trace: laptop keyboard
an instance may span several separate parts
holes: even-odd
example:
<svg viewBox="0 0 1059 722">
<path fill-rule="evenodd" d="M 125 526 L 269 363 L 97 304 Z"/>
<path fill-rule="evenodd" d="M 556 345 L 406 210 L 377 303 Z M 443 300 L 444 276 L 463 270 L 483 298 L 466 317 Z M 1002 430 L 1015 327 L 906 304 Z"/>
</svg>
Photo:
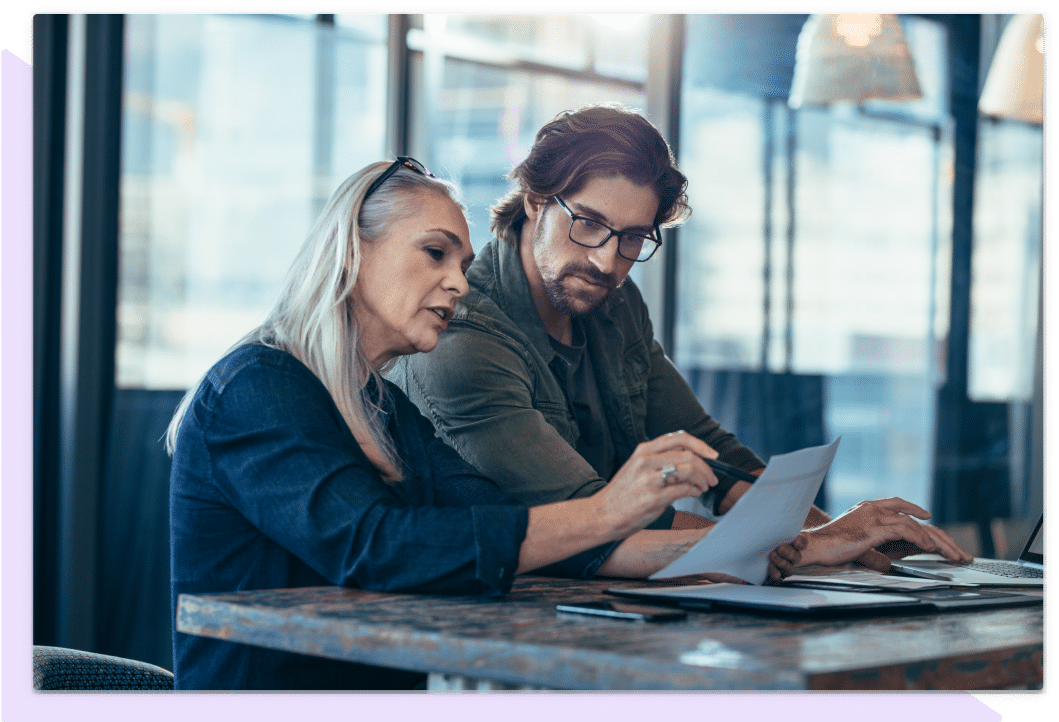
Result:
<svg viewBox="0 0 1059 722">
<path fill-rule="evenodd" d="M 1043 578 L 1043 569 L 999 561 L 993 561 L 991 562 L 972 562 L 965 564 L 960 564 L 959 567 L 984 572 L 1010 578 Z"/>
</svg>

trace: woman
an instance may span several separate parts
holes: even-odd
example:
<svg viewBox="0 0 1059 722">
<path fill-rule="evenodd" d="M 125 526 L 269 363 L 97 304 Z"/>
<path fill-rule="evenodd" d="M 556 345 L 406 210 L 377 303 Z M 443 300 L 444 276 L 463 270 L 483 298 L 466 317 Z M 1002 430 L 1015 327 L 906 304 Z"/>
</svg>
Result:
<svg viewBox="0 0 1059 722">
<path fill-rule="evenodd" d="M 171 492 L 172 602 L 180 593 L 334 585 L 393 591 L 494 595 L 506 593 L 516 574 L 547 567 L 549 572 L 577 576 L 602 571 L 610 575 L 643 576 L 662 567 L 703 536 L 704 530 L 652 532 L 645 552 L 626 563 L 608 558 L 614 547 L 649 524 L 678 498 L 699 494 L 717 481 L 702 459 L 717 454 L 699 439 L 680 433 L 645 442 L 608 485 L 594 496 L 531 508 L 511 501 L 435 436 L 433 427 L 398 389 L 382 379 L 379 371 L 398 355 L 432 351 L 467 288 L 464 272 L 473 258 L 467 222 L 451 185 L 432 177 L 418 162 L 402 157 L 392 164 L 374 164 L 353 175 L 338 189 L 297 256 L 270 315 L 207 373 L 176 412 L 165 441 L 173 457 Z M 174 633 L 174 665 L 177 689 L 391 689 L 414 687 L 421 675 L 296 655 Z M 783 545 L 770 555 L 772 577 L 788 573 L 801 556 L 793 545 Z"/>
</svg>

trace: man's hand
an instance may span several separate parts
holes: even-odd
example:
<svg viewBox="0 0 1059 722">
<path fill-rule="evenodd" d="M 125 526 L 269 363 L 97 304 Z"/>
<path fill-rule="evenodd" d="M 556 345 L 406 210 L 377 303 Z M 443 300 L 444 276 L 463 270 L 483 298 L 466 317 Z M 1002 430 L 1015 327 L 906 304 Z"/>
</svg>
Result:
<svg viewBox="0 0 1059 722">
<path fill-rule="evenodd" d="M 914 519 L 930 519 L 930 513 L 916 505 L 896 497 L 890 499 L 862 502 L 827 524 L 805 532 L 809 542 L 802 554 L 799 566 L 813 564 L 837 565 L 856 560 L 872 569 L 883 571 L 890 569 L 890 558 L 875 548 L 888 542 L 905 541 L 916 546 L 915 552 L 939 553 L 955 561 L 968 561 L 972 558 L 949 535 L 937 528 L 921 524 Z"/>
</svg>

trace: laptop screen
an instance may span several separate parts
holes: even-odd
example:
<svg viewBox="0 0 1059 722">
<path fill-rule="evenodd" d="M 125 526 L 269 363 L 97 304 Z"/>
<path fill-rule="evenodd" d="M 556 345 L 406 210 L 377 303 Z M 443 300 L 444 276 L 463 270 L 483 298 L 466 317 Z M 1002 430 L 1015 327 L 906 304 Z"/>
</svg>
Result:
<svg viewBox="0 0 1059 722">
<path fill-rule="evenodd" d="M 1019 558 L 1022 561 L 1043 565 L 1044 537 L 1043 530 L 1043 515 L 1042 515 L 1029 538 L 1025 547 Z"/>
</svg>

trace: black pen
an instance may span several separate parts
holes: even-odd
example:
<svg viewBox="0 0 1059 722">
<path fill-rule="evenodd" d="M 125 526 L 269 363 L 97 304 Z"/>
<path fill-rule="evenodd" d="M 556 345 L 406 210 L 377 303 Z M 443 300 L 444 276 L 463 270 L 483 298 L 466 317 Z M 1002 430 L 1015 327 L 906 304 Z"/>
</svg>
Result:
<svg viewBox="0 0 1059 722">
<path fill-rule="evenodd" d="M 756 481 L 758 477 L 750 473 L 721 462 L 711 459 L 703 457 L 706 463 L 715 470 L 729 475 L 737 479 L 752 483 Z"/>
</svg>

